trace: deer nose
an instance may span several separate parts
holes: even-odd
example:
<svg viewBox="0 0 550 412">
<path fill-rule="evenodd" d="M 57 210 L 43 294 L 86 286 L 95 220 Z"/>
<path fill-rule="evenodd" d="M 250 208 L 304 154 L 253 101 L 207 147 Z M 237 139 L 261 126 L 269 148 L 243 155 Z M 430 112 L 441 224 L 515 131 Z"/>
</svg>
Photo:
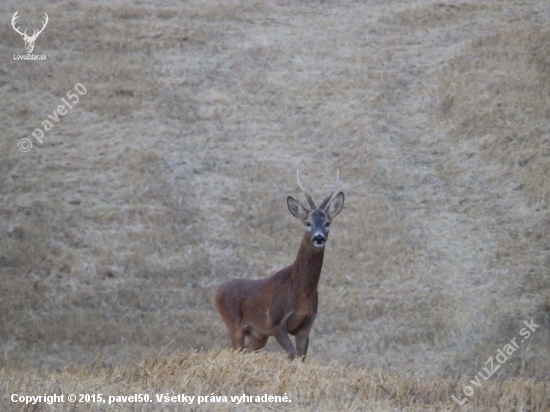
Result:
<svg viewBox="0 0 550 412">
<path fill-rule="evenodd" d="M 321 246 L 325 244 L 326 238 L 324 235 L 320 234 L 316 234 L 312 239 L 314 245 L 319 246 Z"/>
</svg>

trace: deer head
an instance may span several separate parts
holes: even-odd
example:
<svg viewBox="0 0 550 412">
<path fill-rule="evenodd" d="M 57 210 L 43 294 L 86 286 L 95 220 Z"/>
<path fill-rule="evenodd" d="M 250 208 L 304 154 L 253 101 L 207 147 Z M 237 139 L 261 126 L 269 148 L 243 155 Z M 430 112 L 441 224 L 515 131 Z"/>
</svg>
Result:
<svg viewBox="0 0 550 412">
<path fill-rule="evenodd" d="M 300 180 L 299 169 L 297 172 L 297 181 L 309 204 L 310 210 L 306 208 L 299 202 L 292 197 L 288 195 L 287 203 L 290 213 L 294 216 L 301 220 L 305 227 L 306 232 L 312 245 L 318 248 L 323 248 L 327 240 L 333 218 L 337 216 L 343 208 L 344 200 L 344 194 L 341 192 L 332 198 L 338 186 L 339 180 L 339 172 L 337 171 L 336 181 L 330 193 L 317 208 L 313 200 Z"/>
<path fill-rule="evenodd" d="M 34 48 L 35 42 L 40 33 L 43 31 L 47 24 L 49 19 L 45 12 L 43 16 L 45 20 L 41 29 L 39 30 L 33 30 L 33 34 L 30 36 L 26 35 L 26 29 L 24 33 L 19 30 L 20 25 L 16 27 L 15 23 L 18 16 L 18 11 L 16 11 L 12 18 L 12 26 L 17 33 L 19 33 L 25 42 L 25 47 L 28 54 L 32 53 Z"/>
</svg>

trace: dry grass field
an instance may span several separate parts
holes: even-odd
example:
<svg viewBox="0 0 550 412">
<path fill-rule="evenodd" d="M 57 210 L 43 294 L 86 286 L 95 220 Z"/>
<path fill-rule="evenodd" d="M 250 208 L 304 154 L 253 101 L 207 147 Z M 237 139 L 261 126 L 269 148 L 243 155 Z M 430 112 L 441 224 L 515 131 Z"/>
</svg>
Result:
<svg viewBox="0 0 550 412">
<path fill-rule="evenodd" d="M 519 347 L 459 410 L 550 411 L 550 8 L 545 0 L 426 1 L 215 1 L 144 0 L 134 4 L 102 1 L 5 1 L 0 4 L 3 23 L 0 27 L 0 351 L 0 410 L 21 410 L 9 395 L 56 393 L 231 395 L 289 395 L 291 404 L 141 404 L 137 403 L 56 405 L 54 410 L 299 410 L 441 411 L 459 408 L 450 396 L 465 397 L 461 389 L 482 372 L 487 360 L 516 338 Z M 230 352 L 225 327 L 211 303 L 216 286 L 230 278 L 265 278 L 293 261 L 304 229 L 287 211 L 286 196 L 302 198 L 294 176 L 298 167 L 315 199 L 325 197 L 339 168 L 346 204 L 333 225 L 320 282 L 319 312 L 312 332 L 307 363 L 287 362 L 273 338 L 263 352 L 243 356 Z M 34 54 L 47 54 L 46 61 L 15 61 L 13 54 L 25 54 L 24 42 L 9 24 L 17 9 L 22 30 L 38 28 L 45 11 L 50 22 L 37 39 Z M 88 90 L 39 142 L 31 135 L 79 82 Z M 521 331 L 531 319 L 540 326 L 521 344 Z M 34 146 L 26 154 L 17 149 L 20 138 L 29 138 Z M 47 404 L 22 410 L 51 410 Z"/>
<path fill-rule="evenodd" d="M 485 382 L 482 390 L 466 401 L 464 395 L 457 395 L 466 380 L 452 381 L 438 376 L 430 378 L 406 377 L 385 372 L 379 368 L 368 370 L 353 366 L 315 360 L 311 362 L 290 362 L 280 354 L 258 353 L 243 355 L 227 350 L 197 353 L 193 350 L 168 355 L 163 349 L 134 363 L 112 367 L 102 366 L 102 360 L 98 357 L 91 363 L 78 369 L 66 368 L 62 370 L 44 369 L 6 368 L 0 372 L 0 376 L 5 384 L 6 399 L 13 394 L 65 394 L 64 403 L 23 407 L 19 404 L 9 405 L 15 410 L 49 411 L 51 407 L 61 411 L 129 410 L 134 411 L 225 411 L 229 410 L 346 411 L 403 411 L 407 412 L 434 411 L 453 411 L 459 407 L 452 397 L 463 403 L 460 411 L 521 411 L 544 412 L 548 410 L 548 384 L 534 379 L 510 378 L 502 382 L 495 380 Z M 68 394 L 102 394 L 102 401 L 91 402 L 67 401 Z M 265 395 L 281 397 L 269 400 Z M 141 400 L 131 402 L 130 395 Z M 246 399 L 243 395 L 255 397 Z"/>
</svg>

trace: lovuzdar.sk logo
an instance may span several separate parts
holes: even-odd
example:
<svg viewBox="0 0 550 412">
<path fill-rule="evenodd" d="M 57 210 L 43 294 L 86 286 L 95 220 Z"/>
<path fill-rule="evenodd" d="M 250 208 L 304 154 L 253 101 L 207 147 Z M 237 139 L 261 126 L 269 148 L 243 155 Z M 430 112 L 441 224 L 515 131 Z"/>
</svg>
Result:
<svg viewBox="0 0 550 412">
<path fill-rule="evenodd" d="M 38 55 L 32 53 L 34 49 L 35 42 L 38 37 L 42 32 L 46 26 L 49 20 L 48 15 L 44 12 L 44 21 L 41 29 L 37 30 L 33 30 L 33 35 L 27 35 L 27 29 L 23 32 L 20 31 L 20 26 L 16 26 L 16 20 L 19 18 L 18 11 L 16 11 L 13 16 L 11 22 L 13 29 L 19 34 L 25 42 L 25 46 L 27 53 L 26 55 L 18 55 L 14 54 L 14 60 L 47 60 L 46 54 Z"/>
</svg>

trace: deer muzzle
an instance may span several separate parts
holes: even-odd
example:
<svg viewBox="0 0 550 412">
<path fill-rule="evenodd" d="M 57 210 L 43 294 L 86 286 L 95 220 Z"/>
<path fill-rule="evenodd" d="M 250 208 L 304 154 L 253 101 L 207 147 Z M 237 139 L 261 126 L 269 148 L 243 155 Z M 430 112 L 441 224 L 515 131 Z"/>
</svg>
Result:
<svg viewBox="0 0 550 412">
<path fill-rule="evenodd" d="M 312 241 L 315 247 L 323 247 L 326 241 L 326 237 L 322 234 L 319 233 L 314 236 L 313 235 Z"/>
</svg>

